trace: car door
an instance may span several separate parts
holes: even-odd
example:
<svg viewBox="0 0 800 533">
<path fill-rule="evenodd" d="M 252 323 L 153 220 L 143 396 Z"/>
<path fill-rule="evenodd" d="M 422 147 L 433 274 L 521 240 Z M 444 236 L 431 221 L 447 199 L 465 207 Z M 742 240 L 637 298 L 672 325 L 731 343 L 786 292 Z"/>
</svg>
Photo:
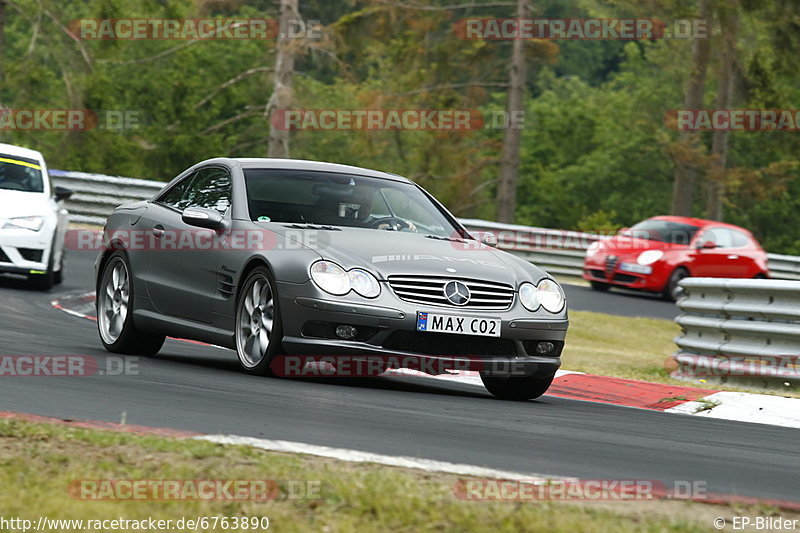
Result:
<svg viewBox="0 0 800 533">
<path fill-rule="evenodd" d="M 198 170 L 174 186 L 148 208 L 138 225 L 151 234 L 155 249 L 145 252 L 150 255 L 145 266 L 147 291 L 156 309 L 163 314 L 206 323 L 212 323 L 214 295 L 216 288 L 219 252 L 215 243 L 220 242 L 215 230 L 201 228 L 184 223 L 181 218 L 183 210 L 189 207 L 200 207 L 214 209 L 225 215 L 231 204 L 231 179 L 229 170 L 218 167 L 207 167 Z"/>
<path fill-rule="evenodd" d="M 733 248 L 730 255 L 734 255 L 737 266 L 738 277 L 745 277 L 749 278 L 754 276 L 762 271 L 760 260 L 763 264 L 763 252 L 757 244 L 753 242 L 752 238 L 743 232 L 733 229 L 729 229 L 732 235 Z"/>
<path fill-rule="evenodd" d="M 696 246 L 692 275 L 698 277 L 711 277 L 734 278 L 746 276 L 749 269 L 747 256 L 743 252 L 742 248 L 733 232 L 729 228 L 712 226 L 704 229 L 695 242 Z M 715 243 L 713 248 L 702 247 L 707 243 Z"/>
</svg>

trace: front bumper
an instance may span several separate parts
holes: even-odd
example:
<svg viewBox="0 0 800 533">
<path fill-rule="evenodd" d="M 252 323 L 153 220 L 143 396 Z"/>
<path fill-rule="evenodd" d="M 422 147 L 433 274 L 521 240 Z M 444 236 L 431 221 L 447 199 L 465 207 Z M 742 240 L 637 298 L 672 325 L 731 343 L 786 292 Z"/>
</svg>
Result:
<svg viewBox="0 0 800 533">
<path fill-rule="evenodd" d="M 52 239 L 52 234 L 43 229 L 38 232 L 33 232 L 25 230 L 0 230 L 0 272 L 6 273 L 29 274 L 43 273 L 47 269 Z"/>
<path fill-rule="evenodd" d="M 529 313 L 516 300 L 507 310 L 478 310 L 444 306 L 409 303 L 401 300 L 383 282 L 381 295 L 372 301 L 352 295 L 338 299 L 319 290 L 312 281 L 301 284 L 277 283 L 283 327 L 283 348 L 288 355 L 379 356 L 415 357 L 423 362 L 433 360 L 442 365 L 452 361 L 455 369 L 478 370 L 496 375 L 523 375 L 550 376 L 560 367 L 562 351 L 568 325 L 566 310 L 557 315 L 545 312 Z M 417 312 L 435 312 L 452 315 L 499 318 L 501 322 L 500 337 L 490 337 L 445 333 L 417 332 Z M 335 328 L 339 325 L 353 326 L 359 332 L 355 340 L 336 338 Z M 551 342 L 554 350 L 544 355 L 536 354 L 535 347 L 540 342 Z"/>
<path fill-rule="evenodd" d="M 662 292 L 667 280 L 664 274 L 665 271 L 658 262 L 650 265 L 650 272 L 644 273 L 624 266 L 628 264 L 634 265 L 637 269 L 643 266 L 636 264 L 636 257 L 619 256 L 610 261 L 607 255 L 599 254 L 591 258 L 587 258 L 584 264 L 582 278 L 588 281 L 593 281 L 626 288 L 655 292 Z"/>
</svg>

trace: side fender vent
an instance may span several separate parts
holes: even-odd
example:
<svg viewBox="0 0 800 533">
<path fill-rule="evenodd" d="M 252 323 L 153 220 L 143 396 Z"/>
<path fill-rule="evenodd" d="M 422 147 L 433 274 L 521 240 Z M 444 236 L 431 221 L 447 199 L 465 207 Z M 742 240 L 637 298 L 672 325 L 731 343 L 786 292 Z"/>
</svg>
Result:
<svg viewBox="0 0 800 533">
<path fill-rule="evenodd" d="M 218 273 L 217 280 L 217 289 L 220 295 L 227 299 L 231 297 L 234 289 L 233 274 L 224 271 Z"/>
</svg>

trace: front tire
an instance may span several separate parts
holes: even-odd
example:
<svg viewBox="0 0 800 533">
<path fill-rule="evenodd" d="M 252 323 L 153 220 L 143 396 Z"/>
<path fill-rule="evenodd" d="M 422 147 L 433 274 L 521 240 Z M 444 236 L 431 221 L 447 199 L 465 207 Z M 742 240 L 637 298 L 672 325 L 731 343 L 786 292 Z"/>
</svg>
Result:
<svg viewBox="0 0 800 533">
<path fill-rule="evenodd" d="M 554 379 L 554 374 L 548 377 L 528 376 L 499 377 L 482 374 L 480 375 L 486 389 L 493 395 L 499 399 L 517 401 L 523 401 L 537 398 L 545 394 Z"/>
<path fill-rule="evenodd" d="M 676 302 L 683 293 L 683 289 L 680 288 L 679 283 L 682 280 L 689 277 L 689 271 L 682 267 L 678 267 L 672 272 L 663 293 L 663 298 L 669 301 Z"/>
<path fill-rule="evenodd" d="M 96 299 L 97 324 L 102 344 L 110 352 L 134 355 L 153 356 L 160 350 L 165 340 L 165 336 L 143 332 L 137 329 L 133 321 L 134 299 L 133 283 L 126 254 L 120 251 L 115 251 L 105 264 L 101 274 Z"/>
<path fill-rule="evenodd" d="M 590 281 L 591 288 L 596 291 L 602 292 L 606 292 L 610 289 L 610 285 L 606 283 L 595 281 Z"/>
<path fill-rule="evenodd" d="M 274 375 L 269 365 L 281 349 L 282 330 L 277 293 L 269 270 L 265 267 L 257 267 L 247 277 L 242 285 L 237 297 L 235 328 L 236 349 L 240 365 L 243 371 L 249 374 L 267 376 Z"/>
<path fill-rule="evenodd" d="M 54 270 L 54 265 L 53 256 L 55 252 L 55 236 L 54 238 L 49 253 L 49 257 L 46 270 L 43 274 L 29 274 L 29 281 L 34 289 L 41 291 L 48 291 L 53 288 L 53 286 L 60 282 Z"/>
<path fill-rule="evenodd" d="M 54 283 L 57 285 L 62 284 L 64 277 L 65 259 L 66 251 L 62 250 L 61 258 L 59 264 L 59 270 L 54 273 Z"/>
</svg>

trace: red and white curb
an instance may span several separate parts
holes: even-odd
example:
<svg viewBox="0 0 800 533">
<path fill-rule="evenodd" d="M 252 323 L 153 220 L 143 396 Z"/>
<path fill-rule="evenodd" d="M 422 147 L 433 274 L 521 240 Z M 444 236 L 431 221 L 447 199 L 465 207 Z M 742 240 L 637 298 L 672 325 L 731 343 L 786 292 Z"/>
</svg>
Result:
<svg viewBox="0 0 800 533">
<path fill-rule="evenodd" d="M 546 396 L 556 397 L 702 417 L 735 421 L 759 423 L 785 427 L 800 428 L 800 398 L 793 398 L 752 393 L 718 391 L 710 389 L 656 383 L 589 374 L 564 370 L 559 370 Z M 84 293 L 64 296 L 51 302 L 53 307 L 77 317 L 93 320 L 95 293 Z M 451 374 L 434 376 L 411 370 L 402 369 L 391 372 L 483 387 L 480 377 L 471 373 L 455 372 Z M 211 346 L 201 342 L 176 339 L 197 344 Z"/>
</svg>

